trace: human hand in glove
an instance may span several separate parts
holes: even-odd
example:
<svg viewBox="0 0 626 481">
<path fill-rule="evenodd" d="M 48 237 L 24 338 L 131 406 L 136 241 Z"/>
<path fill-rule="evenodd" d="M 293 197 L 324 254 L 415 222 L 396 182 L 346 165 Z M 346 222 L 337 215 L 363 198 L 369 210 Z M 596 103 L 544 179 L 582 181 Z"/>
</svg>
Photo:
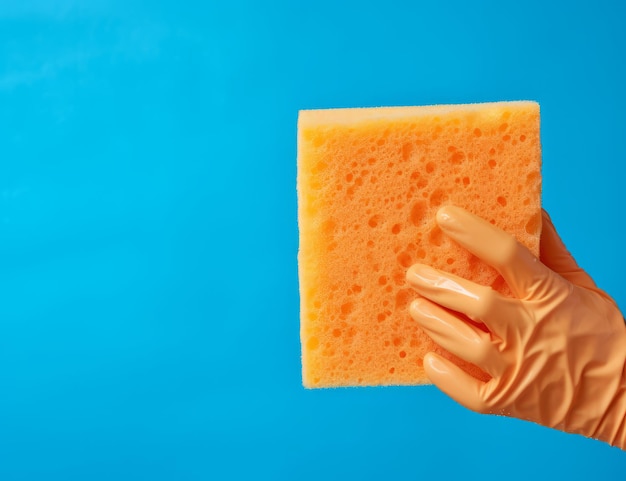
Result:
<svg viewBox="0 0 626 481">
<path fill-rule="evenodd" d="M 511 236 L 482 219 L 458 207 L 449 206 L 439 209 L 437 221 L 442 231 L 463 247 L 499 271 L 512 291 L 514 298 L 506 297 L 490 288 L 424 265 L 414 265 L 407 272 L 407 281 L 421 296 L 410 305 L 411 315 L 434 341 L 449 352 L 477 366 L 492 377 L 487 382 L 476 379 L 452 362 L 434 353 L 425 355 L 424 367 L 430 380 L 459 403 L 476 412 L 503 415 L 532 421 L 549 427 L 598 439 L 626 450 L 626 327 L 624 318 L 613 300 L 596 286 L 594 282 L 575 262 L 560 239 L 548 216 L 544 213 L 540 249 L 540 260 Z M 488 333 L 466 320 L 467 318 L 485 324 Z"/>
</svg>

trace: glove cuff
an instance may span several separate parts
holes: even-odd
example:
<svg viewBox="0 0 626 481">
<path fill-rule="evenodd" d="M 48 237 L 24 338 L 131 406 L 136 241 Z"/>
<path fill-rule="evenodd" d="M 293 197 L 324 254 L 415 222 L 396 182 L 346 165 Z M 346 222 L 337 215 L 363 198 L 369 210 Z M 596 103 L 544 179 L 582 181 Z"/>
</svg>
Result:
<svg viewBox="0 0 626 481">
<path fill-rule="evenodd" d="M 621 378 L 614 397 L 605 415 L 599 424 L 596 432 L 593 437 L 606 442 L 614 446 L 626 451 L 626 362 L 625 362 Z"/>
</svg>

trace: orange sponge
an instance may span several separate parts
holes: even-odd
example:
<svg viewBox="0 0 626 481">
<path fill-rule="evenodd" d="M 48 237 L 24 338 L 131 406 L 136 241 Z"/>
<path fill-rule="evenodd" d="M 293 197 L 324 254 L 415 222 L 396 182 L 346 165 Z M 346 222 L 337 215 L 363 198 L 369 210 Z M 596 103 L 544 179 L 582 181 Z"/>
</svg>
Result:
<svg viewBox="0 0 626 481">
<path fill-rule="evenodd" d="M 306 387 L 415 384 L 427 383 L 422 364 L 424 353 L 434 350 L 452 358 L 433 343 L 410 318 L 407 307 L 415 295 L 405 282 L 406 269 L 414 263 L 426 263 L 507 293 L 506 286 L 495 271 L 453 243 L 436 226 L 435 213 L 442 204 L 458 205 L 504 229 L 538 255 L 541 224 L 541 159 L 539 105 L 533 102 L 502 102 L 496 103 L 440 106 L 300 111 L 298 123 L 298 211 L 300 235 L 299 264 L 303 382 Z M 479 377 L 485 376 L 470 364 L 463 367 Z"/>
</svg>

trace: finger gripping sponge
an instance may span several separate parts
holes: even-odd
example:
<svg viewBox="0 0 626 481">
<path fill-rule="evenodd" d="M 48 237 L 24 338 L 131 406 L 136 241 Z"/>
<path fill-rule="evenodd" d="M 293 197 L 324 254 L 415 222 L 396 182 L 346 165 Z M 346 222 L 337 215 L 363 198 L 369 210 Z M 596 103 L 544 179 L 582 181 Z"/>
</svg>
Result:
<svg viewBox="0 0 626 481">
<path fill-rule="evenodd" d="M 538 256 L 541 225 L 541 158 L 539 105 L 533 102 L 503 102 L 482 104 L 300 111 L 298 122 L 298 215 L 300 242 L 298 258 L 301 302 L 301 334 L 303 385 L 308 388 L 346 386 L 427 384 L 422 357 L 431 350 L 452 358 L 429 339 L 409 316 L 408 306 L 415 295 L 405 282 L 406 271 L 413 263 L 424 263 L 507 293 L 507 287 L 497 272 L 453 243 L 436 225 L 435 214 L 442 205 L 458 205 L 509 232 Z M 478 377 L 482 376 L 472 365 L 462 366 Z"/>
</svg>

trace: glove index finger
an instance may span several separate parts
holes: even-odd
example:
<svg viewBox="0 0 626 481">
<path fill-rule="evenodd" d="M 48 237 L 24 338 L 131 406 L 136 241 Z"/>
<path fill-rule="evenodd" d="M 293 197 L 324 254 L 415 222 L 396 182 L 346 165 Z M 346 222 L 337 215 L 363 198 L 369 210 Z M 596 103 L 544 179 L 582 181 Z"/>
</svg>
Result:
<svg viewBox="0 0 626 481">
<path fill-rule="evenodd" d="M 550 272 L 526 247 L 522 245 L 511 235 L 465 210 L 455 206 L 444 206 L 437 212 L 437 221 L 442 231 L 463 247 L 482 260 L 496 269 L 503 277 L 517 298 L 523 299 L 530 290 L 549 276 Z"/>
</svg>

